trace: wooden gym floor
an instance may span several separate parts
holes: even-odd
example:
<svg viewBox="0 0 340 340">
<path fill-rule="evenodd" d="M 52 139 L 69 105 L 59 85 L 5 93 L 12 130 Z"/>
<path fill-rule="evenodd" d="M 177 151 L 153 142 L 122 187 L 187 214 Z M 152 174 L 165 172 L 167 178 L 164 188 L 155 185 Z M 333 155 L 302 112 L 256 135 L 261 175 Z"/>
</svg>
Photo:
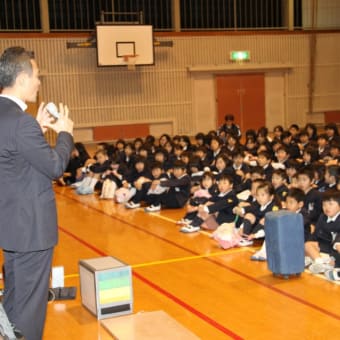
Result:
<svg viewBox="0 0 340 340">
<path fill-rule="evenodd" d="M 100 201 L 96 195 L 77 196 L 71 188 L 55 187 L 59 217 L 59 243 L 55 250 L 54 265 L 62 265 L 65 269 L 65 286 L 78 286 L 77 299 L 72 301 L 49 303 L 44 340 L 75 339 L 112 339 L 97 319 L 81 306 L 78 272 L 78 260 L 83 259 L 111 255 L 133 266 L 134 312 L 163 310 L 202 339 L 336 339 L 340 329 L 340 286 L 334 284 L 305 272 L 301 277 L 287 280 L 273 277 L 266 263 L 256 263 L 249 260 L 255 248 L 239 248 L 223 251 L 204 232 L 187 235 L 180 233 L 174 222 L 183 216 L 184 210 L 164 210 L 159 213 L 147 214 L 140 209 L 127 211 L 122 205 L 114 204 L 110 201 Z"/>
</svg>

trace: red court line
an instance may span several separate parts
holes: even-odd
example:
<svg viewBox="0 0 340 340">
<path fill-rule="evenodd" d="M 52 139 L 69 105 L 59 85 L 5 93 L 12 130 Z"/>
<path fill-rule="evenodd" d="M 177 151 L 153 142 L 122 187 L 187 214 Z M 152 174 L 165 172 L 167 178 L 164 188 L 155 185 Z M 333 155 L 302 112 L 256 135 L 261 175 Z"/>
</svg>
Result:
<svg viewBox="0 0 340 340">
<path fill-rule="evenodd" d="M 255 278 L 229 266 L 216 260 L 207 257 L 202 259 L 213 263 L 221 267 L 225 268 L 234 273 L 255 283 L 275 292 L 279 294 L 318 311 L 321 313 L 340 321 L 340 316 L 332 312 L 325 309 L 305 300 L 294 295 L 279 289 L 275 287 L 260 281 Z M 160 236 L 126 221 L 109 214 L 99 209 L 89 205 L 86 206 L 102 214 L 110 217 L 128 225 L 134 228 L 142 231 L 166 242 L 190 253 L 193 255 L 200 255 L 200 254 L 190 249 L 177 244 Z M 59 193 L 58 194 L 64 197 L 74 201 L 81 205 L 85 205 L 81 202 L 75 198 Z M 226 256 L 228 253 L 226 250 Z"/>
<path fill-rule="evenodd" d="M 238 335 L 201 312 L 185 302 L 169 292 L 154 283 L 143 276 L 134 271 L 133 270 L 133 275 L 138 279 L 158 292 L 190 312 L 216 329 L 227 335 L 233 339 L 242 340 L 240 339 L 244 339 Z M 95 252 L 99 255 L 104 256 L 109 256 L 109 255 L 87 242 L 78 237 L 72 233 L 63 228 L 59 226 L 59 230 L 60 230 L 83 245 Z"/>
</svg>

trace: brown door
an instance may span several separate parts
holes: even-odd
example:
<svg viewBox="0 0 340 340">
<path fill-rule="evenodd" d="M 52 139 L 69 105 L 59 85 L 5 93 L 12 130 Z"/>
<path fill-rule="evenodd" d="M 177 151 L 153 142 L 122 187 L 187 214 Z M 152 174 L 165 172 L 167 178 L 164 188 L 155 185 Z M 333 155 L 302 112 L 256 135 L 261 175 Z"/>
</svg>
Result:
<svg viewBox="0 0 340 340">
<path fill-rule="evenodd" d="M 264 74 L 237 74 L 233 75 L 216 75 L 216 87 L 218 115 L 217 125 L 220 126 L 224 121 L 224 117 L 227 113 L 235 115 L 235 123 L 239 125 L 243 133 L 248 129 L 256 129 L 265 125 L 265 97 Z"/>
</svg>

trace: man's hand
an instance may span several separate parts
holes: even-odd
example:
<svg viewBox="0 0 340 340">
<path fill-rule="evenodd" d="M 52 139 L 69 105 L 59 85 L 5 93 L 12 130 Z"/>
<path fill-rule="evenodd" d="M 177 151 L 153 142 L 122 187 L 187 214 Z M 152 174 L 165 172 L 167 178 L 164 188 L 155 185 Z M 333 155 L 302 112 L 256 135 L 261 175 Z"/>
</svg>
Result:
<svg viewBox="0 0 340 340">
<path fill-rule="evenodd" d="M 51 124 L 54 120 L 54 118 L 50 115 L 46 109 L 45 103 L 43 101 L 39 106 L 36 119 L 38 122 L 44 134 L 46 133 L 48 129 L 46 126 L 47 124 Z"/>
<path fill-rule="evenodd" d="M 52 123 L 50 122 L 46 122 L 43 126 L 43 128 L 50 128 L 59 134 L 61 132 L 65 132 L 69 133 L 73 136 L 73 127 L 74 123 L 73 122 L 69 117 L 69 111 L 67 106 L 61 103 L 59 105 L 59 110 L 60 118 L 56 120 L 56 121 Z"/>
</svg>

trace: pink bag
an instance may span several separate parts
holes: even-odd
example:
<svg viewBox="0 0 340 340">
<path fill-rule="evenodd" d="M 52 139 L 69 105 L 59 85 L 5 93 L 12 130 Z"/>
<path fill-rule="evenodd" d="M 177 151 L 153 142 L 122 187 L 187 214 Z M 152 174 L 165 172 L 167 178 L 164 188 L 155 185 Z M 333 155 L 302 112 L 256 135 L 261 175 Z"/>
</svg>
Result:
<svg viewBox="0 0 340 340">
<path fill-rule="evenodd" d="M 241 239 L 241 237 L 237 232 L 234 221 L 231 223 L 225 223 L 218 227 L 212 235 L 212 236 L 218 243 L 223 249 L 227 249 L 232 248 L 238 246 L 239 243 Z"/>
</svg>

